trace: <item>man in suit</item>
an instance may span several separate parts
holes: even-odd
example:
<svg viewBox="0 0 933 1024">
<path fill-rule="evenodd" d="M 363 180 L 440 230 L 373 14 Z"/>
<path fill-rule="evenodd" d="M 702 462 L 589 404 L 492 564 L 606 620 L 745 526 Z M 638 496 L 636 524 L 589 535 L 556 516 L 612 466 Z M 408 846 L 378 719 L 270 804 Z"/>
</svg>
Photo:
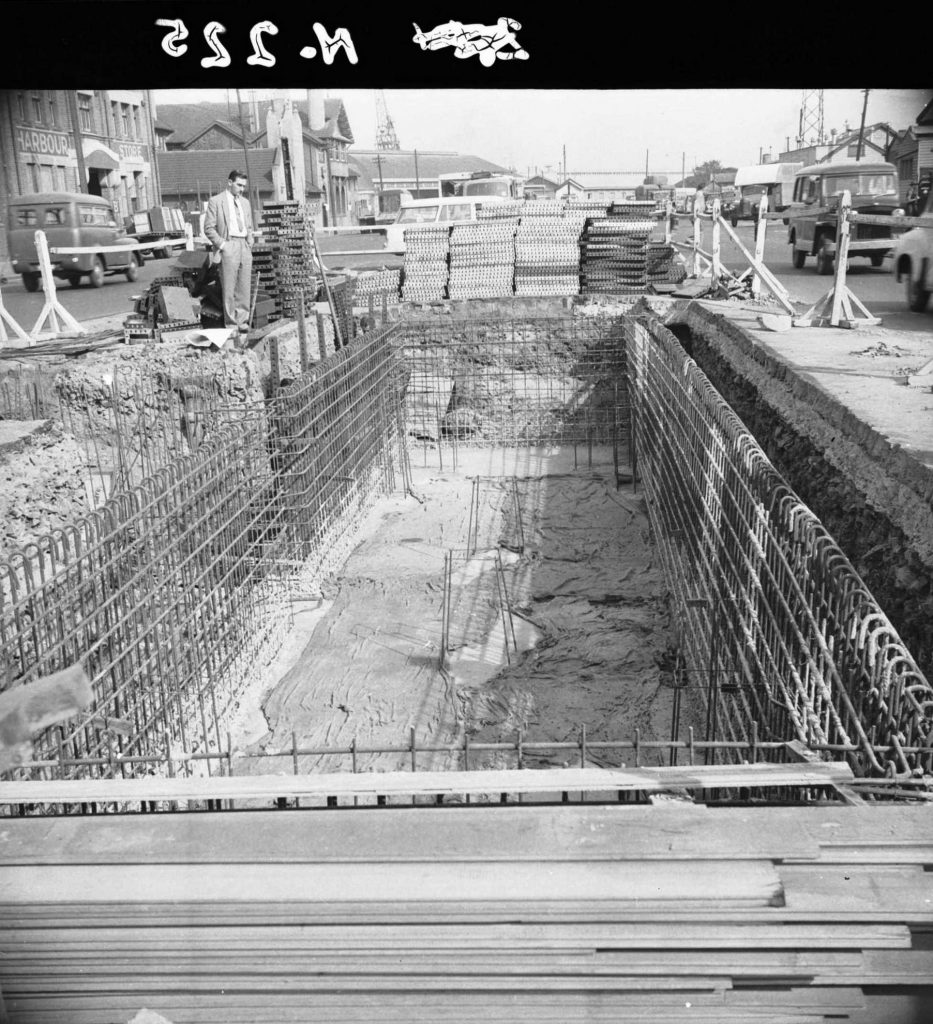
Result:
<svg viewBox="0 0 933 1024">
<path fill-rule="evenodd" d="M 212 261 L 221 263 L 221 272 L 225 325 L 231 328 L 236 327 L 242 340 L 248 330 L 252 260 L 251 247 L 253 239 L 252 213 L 248 202 L 244 197 L 247 184 L 246 176 L 235 170 L 230 172 L 226 189 L 209 200 L 205 217 L 204 232 L 213 245 Z"/>
</svg>

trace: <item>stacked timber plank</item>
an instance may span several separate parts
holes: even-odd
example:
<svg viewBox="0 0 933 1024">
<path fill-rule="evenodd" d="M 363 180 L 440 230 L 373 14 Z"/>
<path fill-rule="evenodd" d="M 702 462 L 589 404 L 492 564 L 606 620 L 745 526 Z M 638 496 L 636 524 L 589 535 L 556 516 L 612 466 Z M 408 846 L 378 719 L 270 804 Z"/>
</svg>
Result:
<svg viewBox="0 0 933 1024">
<path fill-rule="evenodd" d="M 871 1024 L 933 1020 L 933 954 L 921 939 L 933 926 L 933 810 L 929 806 L 712 808 L 680 803 L 661 806 L 579 804 L 385 808 L 6 818 L 0 837 L 0 990 L 15 1024 L 107 1024 L 127 1021 L 144 1006 L 178 1024 L 357 1024 L 507 1020 L 523 1024 L 634 1024 L 699 1021 L 705 1024 L 820 1024 L 832 1019 Z"/>
<path fill-rule="evenodd" d="M 313 248 L 313 222 L 306 207 L 297 201 L 264 205 L 259 227 L 262 240 L 253 250 L 254 274 L 259 273 L 259 285 L 275 302 L 275 319 L 297 316 L 299 308 L 299 295 L 303 296 L 306 309 L 315 300 L 318 288 Z"/>
<path fill-rule="evenodd" d="M 560 204 L 543 201 L 525 203 L 525 210 L 515 236 L 515 294 L 520 295 L 571 295 L 579 293 L 579 247 L 580 223 L 576 217 L 564 218 Z"/>
<path fill-rule="evenodd" d="M 498 298 L 512 295 L 514 288 L 515 248 L 515 224 L 511 223 L 512 217 L 502 220 L 488 220 L 475 223 L 457 224 L 452 229 L 450 243 L 450 273 L 448 291 L 450 299 Z"/>
<path fill-rule="evenodd" d="M 440 225 L 417 225 L 406 229 L 404 233 L 405 251 L 403 270 L 402 296 L 405 301 L 424 302 L 438 301 L 445 298 L 448 281 L 448 261 L 450 242 L 450 228 Z"/>
</svg>

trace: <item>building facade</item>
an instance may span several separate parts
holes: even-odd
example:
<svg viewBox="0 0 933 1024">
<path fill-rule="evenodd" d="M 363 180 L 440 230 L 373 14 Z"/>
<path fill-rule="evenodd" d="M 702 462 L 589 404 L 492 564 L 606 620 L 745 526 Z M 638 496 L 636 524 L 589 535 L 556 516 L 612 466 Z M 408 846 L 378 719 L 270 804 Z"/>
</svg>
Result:
<svg viewBox="0 0 933 1024">
<path fill-rule="evenodd" d="M 151 101 L 147 90 L 63 90 L 29 89 L 0 91 L 0 168 L 2 195 L 0 202 L 0 260 L 7 261 L 8 198 L 50 191 L 82 191 L 109 199 L 119 218 L 162 203 L 155 157 L 156 144 Z"/>
</svg>

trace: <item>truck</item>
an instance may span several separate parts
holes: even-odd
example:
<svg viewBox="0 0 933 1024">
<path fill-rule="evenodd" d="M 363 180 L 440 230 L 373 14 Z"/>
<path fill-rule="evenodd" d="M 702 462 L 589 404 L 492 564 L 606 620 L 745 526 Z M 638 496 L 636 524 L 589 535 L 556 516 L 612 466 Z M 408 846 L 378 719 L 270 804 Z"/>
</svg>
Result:
<svg viewBox="0 0 933 1024">
<path fill-rule="evenodd" d="M 501 199 L 522 199 L 524 179 L 516 175 L 486 171 L 454 172 L 439 174 L 439 197 L 495 197 Z"/>
<path fill-rule="evenodd" d="M 174 208 L 154 206 L 148 210 L 135 212 L 124 218 L 124 226 L 128 236 L 140 242 L 156 242 L 164 239 L 175 240 L 185 240 L 185 226 L 187 219 L 182 211 Z M 170 247 L 156 247 L 146 253 L 157 258 L 166 258 L 172 253 Z M 195 229 L 194 234 L 200 234 Z"/>
<path fill-rule="evenodd" d="M 771 163 L 741 167 L 736 170 L 735 187 L 737 193 L 734 197 L 729 212 L 725 213 L 734 228 L 740 219 L 752 219 L 757 222 L 759 208 L 762 192 L 767 193 L 769 212 L 783 212 L 791 205 L 796 174 L 803 165 L 801 161 L 796 163 Z"/>
</svg>

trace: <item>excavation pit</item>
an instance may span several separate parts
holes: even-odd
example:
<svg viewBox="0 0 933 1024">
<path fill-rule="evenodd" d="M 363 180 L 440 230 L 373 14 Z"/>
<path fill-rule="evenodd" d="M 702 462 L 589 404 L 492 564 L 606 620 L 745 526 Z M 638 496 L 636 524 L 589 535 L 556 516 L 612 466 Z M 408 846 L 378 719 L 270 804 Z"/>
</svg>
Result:
<svg viewBox="0 0 933 1024">
<path fill-rule="evenodd" d="M 192 771 L 246 774 L 782 761 L 793 742 L 814 758 L 848 761 L 856 775 L 909 780 L 930 766 L 928 685 L 909 652 L 828 532 L 775 470 L 753 438 L 671 334 L 651 316 L 559 304 L 548 310 L 513 306 L 403 319 L 361 336 L 264 402 L 203 410 L 204 443 L 87 518 L 16 554 L 0 577 L 7 680 L 19 683 L 81 660 L 94 682 L 97 705 L 83 720 L 45 733 L 36 746 L 44 771 L 66 775 Z M 288 631 L 309 601 L 317 606 L 306 639 Z M 248 709 L 262 709 L 263 725 L 242 727 Z"/>
</svg>

